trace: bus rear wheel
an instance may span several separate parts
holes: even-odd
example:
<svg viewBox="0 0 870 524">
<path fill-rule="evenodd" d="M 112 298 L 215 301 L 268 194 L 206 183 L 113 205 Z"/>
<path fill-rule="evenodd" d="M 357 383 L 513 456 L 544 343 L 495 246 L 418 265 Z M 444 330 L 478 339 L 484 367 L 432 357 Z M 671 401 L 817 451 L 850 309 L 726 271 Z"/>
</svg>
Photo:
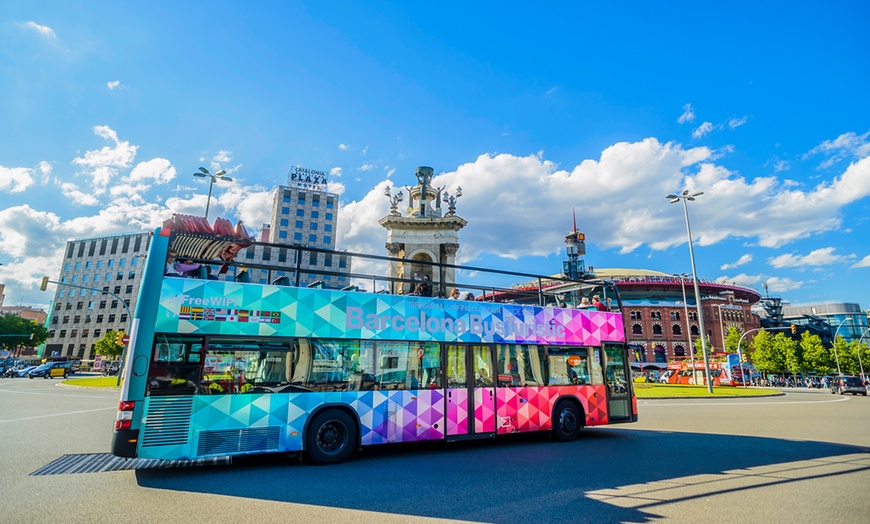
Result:
<svg viewBox="0 0 870 524">
<path fill-rule="evenodd" d="M 343 411 L 331 409 L 319 413 L 313 418 L 306 433 L 306 454 L 308 459 L 315 464 L 334 464 L 348 459 L 354 452 L 358 439 L 358 431 L 356 423 L 350 415 Z"/>
<path fill-rule="evenodd" d="M 557 403 L 554 413 L 553 428 L 552 433 L 558 441 L 570 441 L 575 440 L 579 436 L 582 425 L 581 411 L 575 403 L 563 400 Z"/>
</svg>

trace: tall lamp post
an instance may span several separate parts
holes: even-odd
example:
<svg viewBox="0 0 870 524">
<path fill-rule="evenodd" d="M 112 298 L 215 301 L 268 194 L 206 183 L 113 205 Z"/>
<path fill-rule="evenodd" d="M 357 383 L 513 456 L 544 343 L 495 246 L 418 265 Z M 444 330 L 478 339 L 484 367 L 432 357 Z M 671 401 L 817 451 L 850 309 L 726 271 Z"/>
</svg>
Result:
<svg viewBox="0 0 870 524">
<path fill-rule="evenodd" d="M 204 177 L 210 178 L 208 195 L 205 214 L 205 219 L 208 220 L 209 207 L 213 184 L 217 181 L 225 181 L 229 182 L 233 180 L 232 178 L 225 176 L 226 171 L 222 170 L 212 175 L 205 167 L 199 167 L 199 172 L 192 175 L 196 177 Z"/>
<path fill-rule="evenodd" d="M 837 339 L 840 328 L 848 321 L 850 321 L 853 319 L 847 315 L 840 323 L 835 331 L 833 342 L 833 347 L 835 355 L 837 366 L 838 372 L 838 376 L 842 376 L 842 373 L 839 360 L 837 347 L 836 346 Z"/>
<path fill-rule="evenodd" d="M 672 194 L 666 197 L 672 203 L 677 203 L 682 201 L 683 205 L 688 239 L 693 280 L 699 324 L 707 387 L 709 393 L 713 394 L 712 382 L 706 343 L 706 334 L 701 305 L 700 291 L 697 278 L 692 239 L 688 214 L 687 201 L 694 201 L 696 197 L 702 195 L 702 192 L 691 193 L 685 189 L 680 196 Z"/>
<path fill-rule="evenodd" d="M 697 382 L 695 363 L 694 350 L 691 338 L 691 331 L 689 321 L 688 307 L 684 279 L 687 275 L 681 272 L 678 276 L 679 276 L 681 282 L 682 294 L 687 333 L 688 344 L 689 348 L 693 382 Z"/>
<path fill-rule="evenodd" d="M 862 334 L 860 338 L 858 343 L 857 350 L 862 381 L 866 381 L 866 379 L 861 358 L 861 348 L 863 341 L 864 337 L 870 332 L 870 328 L 867 328 Z"/>
</svg>

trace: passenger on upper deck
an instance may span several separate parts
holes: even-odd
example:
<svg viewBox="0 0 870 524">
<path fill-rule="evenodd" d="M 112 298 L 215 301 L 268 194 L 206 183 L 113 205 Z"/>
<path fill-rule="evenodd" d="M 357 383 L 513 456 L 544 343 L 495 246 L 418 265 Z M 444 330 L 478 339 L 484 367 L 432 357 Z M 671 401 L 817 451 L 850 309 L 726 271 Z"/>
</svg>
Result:
<svg viewBox="0 0 870 524">
<path fill-rule="evenodd" d="M 177 252 L 170 250 L 168 254 L 167 262 L 165 272 L 165 276 L 172 276 L 183 277 L 188 276 L 188 272 L 197 270 L 200 266 L 200 264 L 192 262 L 192 260 L 186 260 L 182 262 L 177 261 Z"/>
<path fill-rule="evenodd" d="M 595 306 L 598 311 L 607 311 L 608 309 L 606 305 L 600 301 L 600 297 L 598 295 L 594 295 L 593 298 L 592 304 Z"/>
<path fill-rule="evenodd" d="M 460 298 L 460 292 L 458 288 L 454 288 L 449 297 L 449 299 L 459 300 Z"/>
</svg>

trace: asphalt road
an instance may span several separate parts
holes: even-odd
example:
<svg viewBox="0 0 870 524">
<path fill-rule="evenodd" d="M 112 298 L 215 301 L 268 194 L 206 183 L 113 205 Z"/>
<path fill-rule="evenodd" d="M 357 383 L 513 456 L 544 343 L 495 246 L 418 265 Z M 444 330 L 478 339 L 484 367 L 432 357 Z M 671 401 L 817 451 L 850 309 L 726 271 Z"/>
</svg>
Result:
<svg viewBox="0 0 870 524">
<path fill-rule="evenodd" d="M 61 458 L 75 460 L 99 457 L 108 450 L 117 399 L 117 392 L 61 387 L 56 380 L 0 379 L 0 522 L 223 522 L 429 522 L 433 521 L 520 522 L 646 522 L 664 519 L 675 522 L 863 522 L 870 519 L 870 398 L 838 397 L 822 391 L 786 390 L 786 396 L 748 399 L 640 401 L 641 423 L 588 429 L 576 443 L 556 443 L 541 435 L 523 435 L 498 441 L 391 446 L 366 449 L 351 462 L 329 467 L 308 466 L 281 455 L 233 460 L 231 465 L 68 474 L 33 474 Z"/>
</svg>

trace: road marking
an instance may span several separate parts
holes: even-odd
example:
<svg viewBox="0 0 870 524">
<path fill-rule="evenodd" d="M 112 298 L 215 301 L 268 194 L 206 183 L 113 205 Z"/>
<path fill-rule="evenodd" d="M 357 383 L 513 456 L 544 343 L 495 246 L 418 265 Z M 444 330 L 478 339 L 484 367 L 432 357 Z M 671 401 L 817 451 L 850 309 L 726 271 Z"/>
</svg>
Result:
<svg viewBox="0 0 870 524">
<path fill-rule="evenodd" d="M 39 415 L 14 419 L 4 420 L 0 420 L 0 424 L 7 423 L 16 422 L 39 419 L 61 416 L 81 414 L 107 410 L 116 410 L 118 407 L 113 406 L 111 407 L 107 407 L 85 410 L 43 415 Z"/>
<path fill-rule="evenodd" d="M 752 397 L 747 397 L 747 402 L 715 402 L 715 406 L 735 406 L 758 405 L 785 405 L 808 404 L 826 403 L 839 402 L 851 400 L 849 397 L 840 397 L 827 400 L 819 400 L 797 401 L 786 400 L 776 401 L 762 401 L 758 402 L 752 401 L 748 401 Z M 675 406 L 696 406 L 700 403 L 704 403 L 714 399 L 698 399 L 692 403 L 684 402 L 664 403 L 667 401 L 661 400 L 644 399 L 639 401 L 639 405 L 650 406 L 660 406 L 664 407 Z"/>
</svg>

